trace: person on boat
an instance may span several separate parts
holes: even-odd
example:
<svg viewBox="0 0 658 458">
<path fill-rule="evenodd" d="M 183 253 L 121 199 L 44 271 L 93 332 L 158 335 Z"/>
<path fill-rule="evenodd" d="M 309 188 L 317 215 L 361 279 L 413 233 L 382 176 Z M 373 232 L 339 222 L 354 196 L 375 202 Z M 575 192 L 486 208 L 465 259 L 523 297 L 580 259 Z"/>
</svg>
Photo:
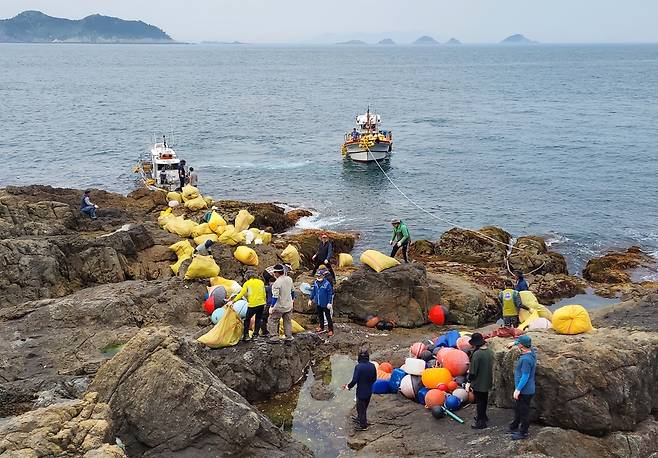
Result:
<svg viewBox="0 0 658 458">
<path fill-rule="evenodd" d="M 511 279 L 506 279 L 504 283 L 505 289 L 499 293 L 499 301 L 501 305 L 503 321 L 505 327 L 511 327 L 516 328 L 519 324 L 519 310 L 523 308 L 529 311 L 528 307 L 523 305 L 519 294 L 514 288 L 514 284 Z"/>
<path fill-rule="evenodd" d="M 248 279 L 244 283 L 240 292 L 228 302 L 230 306 L 235 302 L 246 296 L 248 303 L 248 307 L 246 315 L 244 319 L 243 334 L 243 341 L 246 342 L 250 341 L 249 334 L 250 324 L 252 317 L 255 317 L 255 323 L 253 337 L 257 337 L 259 331 L 261 327 L 262 317 L 267 301 L 267 296 L 265 284 L 259 277 L 255 270 L 249 269 L 244 276 Z"/>
<path fill-rule="evenodd" d="M 517 361 L 514 372 L 514 377 L 515 389 L 513 393 L 513 397 L 515 401 L 515 412 L 513 421 L 508 428 L 508 432 L 512 434 L 511 440 L 522 440 L 527 438 L 528 434 L 530 418 L 530 405 L 536 391 L 535 382 L 535 376 L 537 360 L 536 351 L 532 346 L 531 336 L 526 335 L 520 335 L 513 344 L 517 346 L 521 353 L 520 357 Z"/>
<path fill-rule="evenodd" d="M 354 128 L 352 134 L 351 132 L 352 141 L 357 141 L 359 139 L 360 135 L 356 128 Z"/>
<path fill-rule="evenodd" d="M 358 355 L 358 363 L 355 368 L 351 382 L 342 386 L 343 390 L 350 390 L 355 386 L 357 387 L 356 394 L 356 404 L 357 416 L 351 418 L 356 422 L 355 431 L 365 431 L 369 425 L 367 421 L 367 410 L 372 394 L 372 387 L 377 378 L 377 372 L 373 363 L 369 361 L 369 352 L 367 348 L 360 348 Z"/>
<path fill-rule="evenodd" d="M 320 269 L 317 273 L 315 282 L 313 284 L 308 305 L 311 306 L 315 305 L 317 314 L 319 320 L 319 324 L 316 333 L 324 333 L 325 319 L 328 327 L 328 336 L 331 337 L 334 335 L 334 328 L 331 314 L 334 292 L 332 284 L 327 278 L 330 275 L 328 270 L 324 269 Z"/>
<path fill-rule="evenodd" d="M 472 333 L 469 343 L 474 349 L 471 355 L 468 376 L 468 381 L 467 390 L 471 389 L 475 396 L 476 410 L 475 422 L 472 426 L 473 429 L 486 429 L 488 418 L 486 413 L 488 401 L 488 394 L 493 384 L 493 368 L 494 356 L 492 350 L 488 348 L 487 343 L 481 333 Z"/>
<path fill-rule="evenodd" d="M 515 288 L 515 290 L 519 292 L 524 291 L 528 291 L 529 287 L 527 282 L 524 277 L 524 274 L 520 271 L 516 271 L 515 274 L 517 281 Z"/>
<path fill-rule="evenodd" d="M 270 337 L 267 342 L 274 344 L 280 343 L 279 332 L 279 321 L 283 318 L 283 323 L 285 338 L 285 343 L 293 342 L 292 331 L 293 289 L 293 282 L 291 278 L 286 275 L 286 271 L 283 265 L 279 264 L 274 266 L 272 273 L 276 279 L 272 286 L 273 306 L 269 309 L 268 330 Z"/>
<path fill-rule="evenodd" d="M 390 256 L 394 258 L 399 249 L 402 248 L 402 252 L 405 263 L 409 263 L 408 256 L 408 249 L 410 242 L 410 234 L 407 225 L 399 219 L 393 219 L 391 222 L 393 229 L 392 240 L 388 243 L 393 246 Z"/>
<path fill-rule="evenodd" d="M 198 184 L 198 176 L 193 167 L 190 167 L 189 170 L 188 179 L 187 181 L 190 186 L 195 186 L 195 188 Z"/>
<path fill-rule="evenodd" d="M 212 255 L 211 249 L 214 242 L 211 240 L 206 240 L 206 241 L 198 245 L 195 249 L 195 254 L 206 256 Z"/>
<path fill-rule="evenodd" d="M 167 174 L 165 169 L 162 169 L 160 173 L 160 184 L 162 185 L 167 184 Z"/>
<path fill-rule="evenodd" d="M 178 174 L 180 182 L 180 189 L 182 190 L 186 183 L 187 176 L 186 167 L 185 169 L 186 164 L 186 160 L 181 160 L 178 166 Z"/>
<path fill-rule="evenodd" d="M 332 278 L 330 280 L 333 284 L 335 281 L 335 274 L 331 265 L 331 261 L 333 256 L 333 243 L 326 232 L 322 232 L 319 238 L 319 243 L 315 255 L 312 256 L 312 260 L 314 265 L 311 275 L 314 276 L 321 265 L 324 265 L 326 269 L 330 272 Z"/>
<path fill-rule="evenodd" d="M 162 136 L 163 142 L 164 149 L 165 148 L 167 148 L 166 136 L 164 135 Z"/>
<path fill-rule="evenodd" d="M 91 190 L 85 190 L 81 199 L 80 208 L 81 212 L 88 215 L 92 219 L 97 219 L 96 213 L 96 209 L 99 207 L 90 201 L 90 194 Z"/>
</svg>

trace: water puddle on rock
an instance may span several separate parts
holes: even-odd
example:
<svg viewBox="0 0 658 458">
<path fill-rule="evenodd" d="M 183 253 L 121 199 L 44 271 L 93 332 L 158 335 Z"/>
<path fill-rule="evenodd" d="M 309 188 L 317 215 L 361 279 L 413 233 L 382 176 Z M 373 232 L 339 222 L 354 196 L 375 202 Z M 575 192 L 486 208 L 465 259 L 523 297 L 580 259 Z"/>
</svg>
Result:
<svg viewBox="0 0 658 458">
<path fill-rule="evenodd" d="M 125 343 L 116 343 L 107 346 L 101 349 L 101 353 L 104 357 L 111 358 L 117 354 L 125 345 Z"/>
<path fill-rule="evenodd" d="M 550 311 L 554 311 L 562 306 L 576 304 L 581 305 L 587 309 L 595 309 L 619 303 L 621 299 L 617 298 L 608 298 L 596 295 L 593 288 L 588 288 L 584 294 L 579 294 L 570 298 L 563 299 L 549 307 Z"/>
<path fill-rule="evenodd" d="M 318 458 L 335 458 L 342 450 L 348 450 L 346 442 L 346 427 L 349 414 L 355 402 L 354 391 L 344 391 L 339 388 L 350 381 L 356 363 L 354 359 L 344 355 L 335 355 L 320 361 L 308 370 L 305 381 L 288 392 L 275 396 L 272 400 L 257 404 L 255 406 L 277 426 L 290 433 L 296 439 L 310 448 Z"/>
</svg>

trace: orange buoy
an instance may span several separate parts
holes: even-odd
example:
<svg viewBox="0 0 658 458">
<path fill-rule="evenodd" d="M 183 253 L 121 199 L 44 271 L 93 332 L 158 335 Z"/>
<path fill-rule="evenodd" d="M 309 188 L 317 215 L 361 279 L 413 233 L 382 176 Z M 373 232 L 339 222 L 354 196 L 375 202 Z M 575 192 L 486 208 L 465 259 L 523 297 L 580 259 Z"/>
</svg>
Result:
<svg viewBox="0 0 658 458">
<path fill-rule="evenodd" d="M 451 393 L 455 390 L 459 388 L 459 384 L 453 380 L 451 380 L 447 385 L 447 391 Z"/>
<path fill-rule="evenodd" d="M 469 360 L 468 355 L 464 352 L 460 350 L 453 349 L 453 351 L 447 353 L 443 356 L 442 365 L 444 368 L 448 369 L 453 376 L 460 376 L 466 374 L 469 366 Z"/>
<path fill-rule="evenodd" d="M 419 343 L 414 343 L 410 348 L 410 356 L 414 358 L 419 358 L 422 353 L 427 350 L 427 346 L 422 343 L 418 342 Z"/>
<path fill-rule="evenodd" d="M 444 404 L 446 396 L 445 392 L 437 389 L 430 389 L 425 396 L 425 407 L 430 408 L 437 406 L 441 406 Z"/>
<path fill-rule="evenodd" d="M 384 362 L 380 364 L 379 369 L 390 374 L 393 370 L 393 367 L 391 363 L 389 362 Z"/>
<path fill-rule="evenodd" d="M 448 369 L 442 368 L 430 368 L 424 370 L 421 376 L 421 380 L 424 386 L 430 389 L 435 389 L 441 384 L 446 384 L 452 381 L 452 375 Z"/>
</svg>

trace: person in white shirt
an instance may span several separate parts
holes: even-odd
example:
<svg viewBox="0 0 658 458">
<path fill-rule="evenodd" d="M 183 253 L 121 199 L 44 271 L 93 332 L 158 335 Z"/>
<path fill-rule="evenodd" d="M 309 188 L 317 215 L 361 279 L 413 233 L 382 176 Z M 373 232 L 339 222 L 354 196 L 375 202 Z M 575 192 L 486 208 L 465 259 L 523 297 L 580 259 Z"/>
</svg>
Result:
<svg viewBox="0 0 658 458">
<path fill-rule="evenodd" d="M 274 266 L 273 274 L 276 279 L 272 287 L 272 295 L 274 304 L 270 309 L 268 321 L 268 330 L 270 338 L 267 342 L 275 344 L 281 342 L 279 335 L 279 321 L 283 318 L 283 324 L 286 344 L 292 342 L 292 322 L 293 300 L 292 294 L 293 288 L 293 282 L 291 278 L 287 276 L 283 265 L 278 264 Z"/>
</svg>

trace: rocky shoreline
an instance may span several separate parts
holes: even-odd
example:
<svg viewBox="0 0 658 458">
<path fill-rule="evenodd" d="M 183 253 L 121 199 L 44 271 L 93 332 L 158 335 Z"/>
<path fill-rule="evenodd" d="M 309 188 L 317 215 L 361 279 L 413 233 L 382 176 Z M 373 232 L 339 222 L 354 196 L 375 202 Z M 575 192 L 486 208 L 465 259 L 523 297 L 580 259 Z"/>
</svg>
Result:
<svg viewBox="0 0 658 458">
<path fill-rule="evenodd" d="M 453 228 L 435 241 L 415 241 L 410 252 L 416 262 L 377 273 L 360 265 L 339 269 L 336 300 L 337 334 L 331 340 L 308 333 L 299 334 L 292 346 L 271 346 L 256 342 L 214 351 L 194 341 L 212 326 L 201 306 L 207 282 L 181 279 L 190 263 L 185 261 L 176 277 L 169 267 L 177 258 L 168 246 L 181 239 L 159 228 L 156 217 L 167 204 L 166 194 L 139 189 L 127 196 L 95 190 L 92 199 L 101 207 L 94 222 L 77 211 L 81 191 L 40 186 L 1 188 L 0 194 L 0 418 L 0 456 L 313 456 L 313 452 L 274 425 L 251 404 L 291 390 L 315 362 L 333 354 L 352 354 L 360 344 L 369 343 L 375 359 L 396 361 L 409 344 L 452 328 L 473 330 L 493 323 L 497 312 L 496 297 L 507 274 L 505 247 L 468 230 Z M 534 273 L 530 277 L 531 288 L 543 304 L 591 291 L 620 300 L 616 305 L 591 312 L 596 330 L 579 336 L 561 336 L 549 331 L 531 331 L 539 350 L 538 389 L 532 438 L 522 444 L 508 442 L 502 430 L 510 405 L 512 355 L 505 350 L 505 340 L 492 339 L 496 355 L 496 391 L 491 394 L 494 427 L 481 434 L 448 422 L 436 423 L 422 407 L 391 395 L 373 400 L 371 429 L 364 433 L 350 432 L 343 455 L 425 455 L 435 452 L 448 456 L 477 455 L 647 457 L 658 450 L 658 283 L 636 281 L 635 269 L 655 269 L 655 262 L 636 247 L 589 261 L 581 276 L 569 275 L 564 257 L 550 250 L 540 237 L 516 237 L 509 267 Z M 292 230 L 299 219 L 311 213 L 299 209 L 287 213 L 275 204 L 217 201 L 218 212 L 229 221 L 243 208 L 256 217 L 253 226 L 273 231 L 272 244 L 252 246 L 260 258 L 258 271 L 280 261 L 279 254 L 289 243 L 297 247 L 303 264 L 293 275 L 297 284 L 307 280 L 318 231 Z M 224 277 L 240 279 L 244 267 L 233 257 L 231 247 L 219 244 L 212 253 Z M 439 302 L 449 310 L 450 324 L 442 329 L 428 323 L 428 308 Z M 396 323 L 398 328 L 387 334 L 362 326 L 374 314 Z M 315 317 L 301 298 L 295 302 L 295 319 L 312 330 Z M 332 233 L 337 252 L 351 252 L 358 234 Z M 505 230 L 489 226 L 479 231 L 506 244 L 513 238 Z M 196 220 L 203 212 L 174 211 Z"/>
</svg>

